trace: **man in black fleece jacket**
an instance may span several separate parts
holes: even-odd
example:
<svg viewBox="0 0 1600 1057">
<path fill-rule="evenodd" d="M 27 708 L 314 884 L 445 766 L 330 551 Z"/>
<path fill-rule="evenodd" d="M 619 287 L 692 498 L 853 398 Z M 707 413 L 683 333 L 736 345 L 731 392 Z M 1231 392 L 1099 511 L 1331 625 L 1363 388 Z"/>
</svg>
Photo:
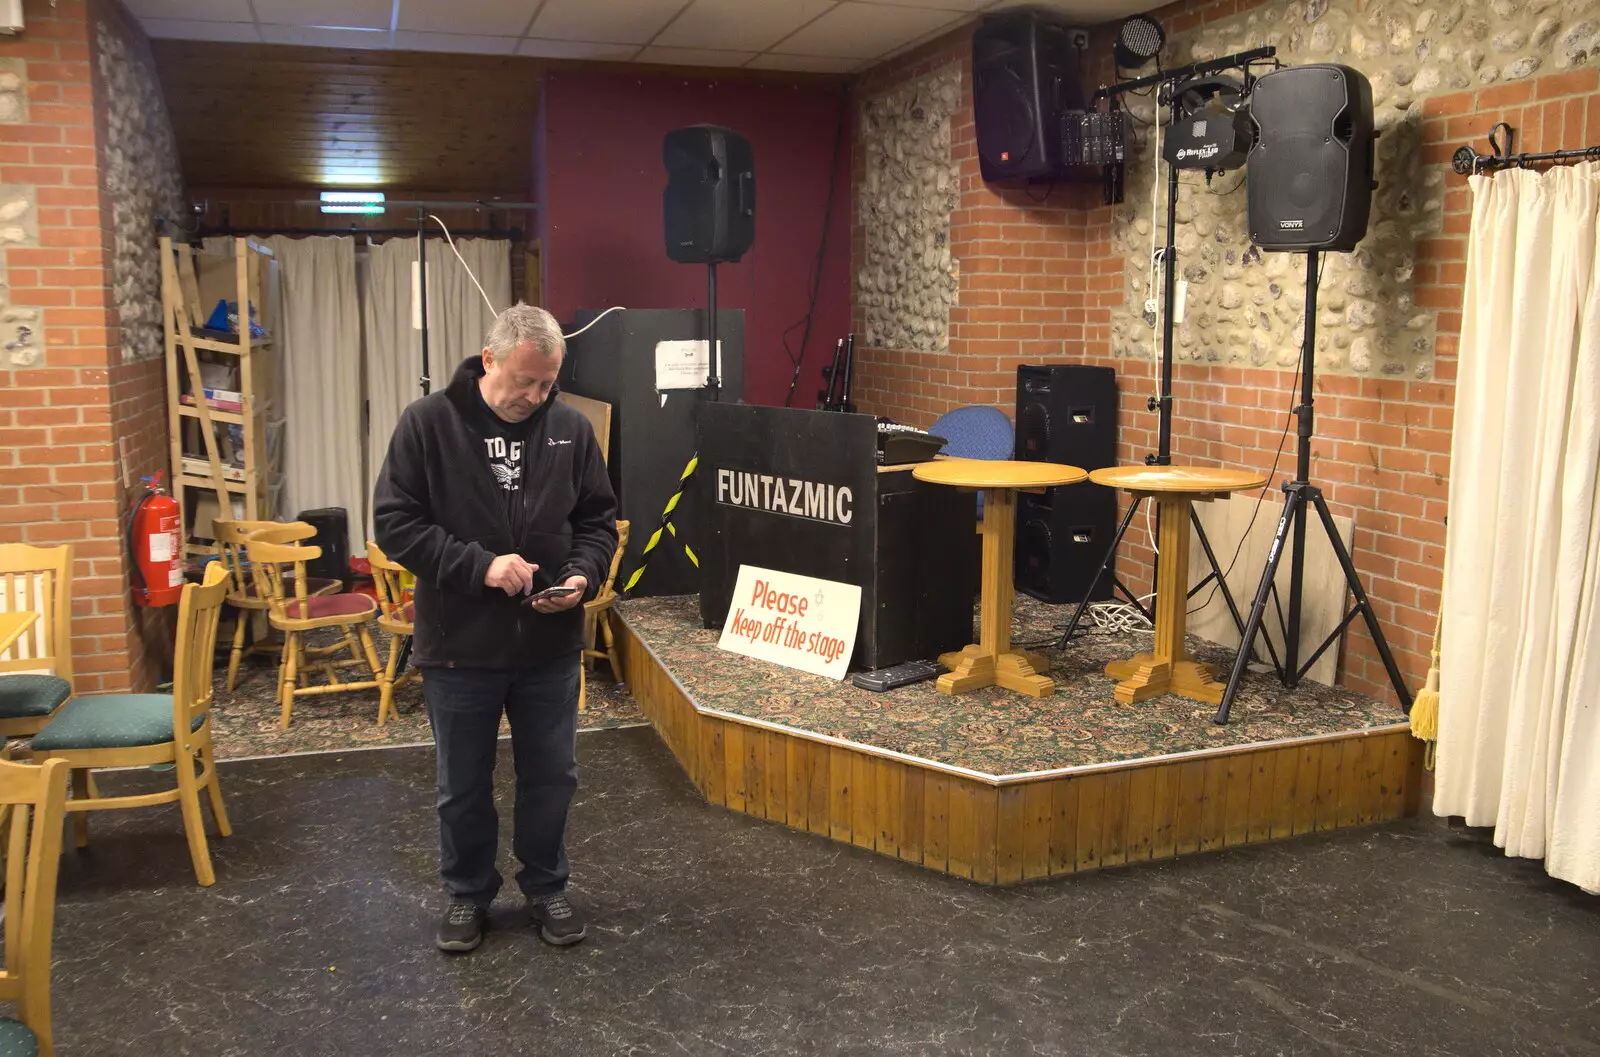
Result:
<svg viewBox="0 0 1600 1057">
<path fill-rule="evenodd" d="M 585 924 L 563 894 L 570 873 L 562 839 L 576 783 L 575 744 L 583 604 L 603 585 L 617 543 L 616 504 L 599 448 L 586 418 L 554 397 L 565 346 L 559 327 L 548 311 L 519 303 L 494 320 L 481 356 L 463 361 L 447 388 L 410 404 L 395 429 L 375 491 L 374 518 L 378 545 L 416 576 L 414 656 L 422 672 L 424 697 L 436 741 L 442 876 L 450 902 L 436 940 L 440 950 L 467 951 L 478 947 L 502 879 L 496 868 L 498 823 L 492 783 L 501 713 L 509 719 L 516 775 L 514 850 L 523 867 L 516 877 L 544 940 L 564 946 L 585 936 Z M 574 589 L 563 596 L 534 600 L 533 595 L 555 585 Z"/>
</svg>

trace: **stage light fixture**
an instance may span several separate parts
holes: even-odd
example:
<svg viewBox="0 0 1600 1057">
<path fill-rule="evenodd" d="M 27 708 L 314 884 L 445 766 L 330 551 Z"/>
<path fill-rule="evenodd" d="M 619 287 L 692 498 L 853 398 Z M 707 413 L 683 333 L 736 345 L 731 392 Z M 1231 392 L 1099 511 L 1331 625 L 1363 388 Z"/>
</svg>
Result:
<svg viewBox="0 0 1600 1057">
<path fill-rule="evenodd" d="M 1165 33 L 1160 23 L 1147 15 L 1136 15 L 1125 20 L 1119 29 L 1114 47 L 1115 59 L 1120 68 L 1141 68 L 1158 55 L 1165 42 Z"/>
</svg>

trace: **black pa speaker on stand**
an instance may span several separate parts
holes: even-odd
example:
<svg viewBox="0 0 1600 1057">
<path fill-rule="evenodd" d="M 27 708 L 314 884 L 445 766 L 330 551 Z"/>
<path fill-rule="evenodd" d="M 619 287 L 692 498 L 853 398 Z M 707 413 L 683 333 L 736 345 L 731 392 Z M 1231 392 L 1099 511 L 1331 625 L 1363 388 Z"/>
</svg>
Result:
<svg viewBox="0 0 1600 1057">
<path fill-rule="evenodd" d="M 1280 68 L 1256 81 L 1249 104 L 1256 139 L 1248 157 L 1247 203 L 1250 238 L 1263 251 L 1352 251 L 1367 231 L 1374 180 L 1374 120 L 1371 84 L 1358 70 L 1335 63 Z"/>
<path fill-rule="evenodd" d="M 1015 553 L 1015 584 L 1021 591 L 1050 604 L 1080 601 L 1094 588 L 1093 601 L 1109 600 L 1114 589 L 1112 577 L 1096 577 L 1117 524 L 1117 492 L 1085 482 L 1019 496 Z M 1115 465 L 1118 401 L 1115 373 L 1112 368 L 1082 365 L 1018 366 L 1015 458 L 1019 460 L 1057 462 L 1093 470 Z"/>
<path fill-rule="evenodd" d="M 1320 488 L 1310 480 L 1314 426 L 1316 336 L 1321 252 L 1352 250 L 1366 233 L 1372 193 L 1374 125 L 1370 84 L 1362 73 L 1348 66 L 1329 64 L 1283 68 L 1258 79 L 1252 96 L 1252 116 L 1259 134 L 1248 160 L 1249 222 L 1252 242 L 1264 250 L 1305 253 L 1305 301 L 1300 373 L 1300 400 L 1293 413 L 1298 420 L 1295 477 L 1283 483 L 1285 501 L 1231 673 L 1213 722 L 1227 723 L 1270 601 L 1277 595 L 1276 576 L 1281 559 L 1288 553 L 1291 568 L 1287 604 L 1274 607 L 1283 617 L 1282 684 L 1292 688 L 1356 617 L 1361 615 L 1401 705 L 1409 715 L 1413 700 Z M 1306 534 L 1315 513 L 1341 566 L 1355 604 L 1302 666 L 1299 659 Z"/>
<path fill-rule="evenodd" d="M 711 264 L 738 260 L 752 247 L 755 231 L 755 194 L 753 152 L 747 138 L 730 129 L 712 125 L 696 125 L 669 131 L 663 140 L 663 162 L 669 178 L 662 200 L 666 254 L 674 262 Z"/>
</svg>

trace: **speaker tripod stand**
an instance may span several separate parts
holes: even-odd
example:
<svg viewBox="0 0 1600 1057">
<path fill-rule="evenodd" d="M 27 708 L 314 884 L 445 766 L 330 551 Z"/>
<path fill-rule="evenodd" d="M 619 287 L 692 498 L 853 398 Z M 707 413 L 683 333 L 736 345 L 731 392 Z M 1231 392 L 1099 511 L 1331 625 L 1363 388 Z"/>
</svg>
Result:
<svg viewBox="0 0 1600 1057">
<path fill-rule="evenodd" d="M 1286 500 L 1249 617 L 1241 633 L 1241 644 L 1214 722 L 1225 725 L 1260 630 L 1269 598 L 1277 598 L 1276 576 L 1289 534 L 1293 533 L 1288 612 L 1283 624 L 1285 657 L 1278 669 L 1284 686 L 1293 688 L 1359 613 L 1363 618 L 1402 706 L 1409 715 L 1412 699 L 1320 489 L 1309 481 L 1314 399 L 1314 356 L 1317 306 L 1319 250 L 1307 251 L 1305 317 L 1301 370 L 1301 398 L 1294 412 L 1298 419 L 1296 477 L 1283 485 Z M 1311 508 L 1315 508 L 1356 603 L 1301 667 L 1298 660 L 1306 532 Z"/>
</svg>

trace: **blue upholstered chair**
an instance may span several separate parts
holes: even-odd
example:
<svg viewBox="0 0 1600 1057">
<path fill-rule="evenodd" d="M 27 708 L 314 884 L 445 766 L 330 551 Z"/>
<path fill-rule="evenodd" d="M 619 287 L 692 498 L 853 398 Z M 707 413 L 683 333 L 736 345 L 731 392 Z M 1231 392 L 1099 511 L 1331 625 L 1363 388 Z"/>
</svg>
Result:
<svg viewBox="0 0 1600 1057">
<path fill-rule="evenodd" d="M 993 407 L 973 405 L 958 408 L 942 415 L 929 428 L 929 432 L 949 441 L 940 452 L 951 457 L 990 460 L 1008 460 L 1014 458 L 1015 432 L 1011 419 L 1003 412 Z M 978 518 L 982 517 L 982 494 L 978 493 L 976 510 Z"/>
</svg>

